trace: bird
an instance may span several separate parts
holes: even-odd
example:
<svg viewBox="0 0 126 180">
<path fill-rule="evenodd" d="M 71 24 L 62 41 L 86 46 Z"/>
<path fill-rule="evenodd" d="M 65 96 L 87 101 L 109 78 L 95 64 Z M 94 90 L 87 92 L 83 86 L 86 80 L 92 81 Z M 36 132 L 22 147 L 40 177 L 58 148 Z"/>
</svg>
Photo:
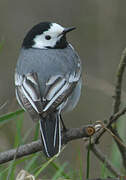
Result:
<svg viewBox="0 0 126 180">
<path fill-rule="evenodd" d="M 19 52 L 19 56 L 17 62 L 15 70 L 15 91 L 17 100 L 19 104 L 30 116 L 32 120 L 40 124 L 40 132 L 42 143 L 42 150 L 46 157 L 50 158 L 54 156 L 54 155 L 58 156 L 61 151 L 62 145 L 62 140 L 61 135 L 62 131 L 66 131 L 67 129 L 63 121 L 62 116 L 63 113 L 73 110 L 77 104 L 80 98 L 81 93 L 82 79 L 82 68 L 81 61 L 77 53 L 71 44 L 67 41 L 66 37 L 67 33 L 73 31 L 76 27 L 71 27 L 67 28 L 60 25 L 54 22 L 50 22 L 41 22 L 31 28 L 27 33 L 23 41 Z M 62 128 L 60 127 L 62 122 Z"/>
</svg>

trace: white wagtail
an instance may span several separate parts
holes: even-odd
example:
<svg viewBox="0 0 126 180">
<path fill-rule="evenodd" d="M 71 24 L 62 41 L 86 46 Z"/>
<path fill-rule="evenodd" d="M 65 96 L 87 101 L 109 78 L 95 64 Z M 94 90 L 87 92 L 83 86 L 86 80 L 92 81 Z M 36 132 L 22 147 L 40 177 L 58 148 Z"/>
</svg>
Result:
<svg viewBox="0 0 126 180">
<path fill-rule="evenodd" d="M 75 29 L 74 27 L 69 28 L 65 28 L 55 23 L 47 22 L 43 22 L 36 25 L 28 32 L 23 41 L 18 60 L 16 68 L 15 74 L 16 96 L 19 103 L 24 110 L 28 112 L 32 119 L 40 122 L 40 132 L 42 140 L 43 146 L 43 151 L 47 157 L 51 157 L 60 152 L 61 148 L 61 136 L 60 119 L 65 130 L 64 124 L 61 118 L 61 113 L 65 111 L 69 111 L 73 109 L 76 105 L 80 97 L 81 89 L 81 63 L 79 57 L 72 46 L 67 42 L 66 38 L 66 34 L 71 31 Z"/>
</svg>

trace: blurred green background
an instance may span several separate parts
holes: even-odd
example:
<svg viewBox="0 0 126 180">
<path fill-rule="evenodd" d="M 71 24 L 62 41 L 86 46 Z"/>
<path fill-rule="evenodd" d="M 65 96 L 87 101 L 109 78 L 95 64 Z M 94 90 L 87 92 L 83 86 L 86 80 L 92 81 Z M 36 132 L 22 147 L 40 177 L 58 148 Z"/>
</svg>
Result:
<svg viewBox="0 0 126 180">
<path fill-rule="evenodd" d="M 76 31 L 69 34 L 67 38 L 76 49 L 81 58 L 83 66 L 83 85 L 81 98 L 78 105 L 73 112 L 64 115 L 65 122 L 68 127 L 79 127 L 83 125 L 95 122 L 97 120 L 104 120 L 111 114 L 112 104 L 112 98 L 115 81 L 115 75 L 122 51 L 126 45 L 126 1 L 112 0 L 75 0 L 77 1 L 69 0 L 70 1 L 62 0 L 36 0 L 23 0 L 19 1 L 15 0 L 0 0 L 0 41 L 2 44 L 2 48 L 0 51 L 0 105 L 6 103 L 5 107 L 0 110 L 1 115 L 8 112 L 14 111 L 19 107 L 15 99 L 14 80 L 14 73 L 15 67 L 22 41 L 26 33 L 33 25 L 43 21 L 49 21 L 56 22 L 66 27 L 73 26 L 77 27 Z M 83 139 L 69 143 L 59 157 L 60 163 L 68 161 L 73 169 L 78 169 L 80 166 L 78 162 L 79 156 L 78 152 L 81 153 L 83 164 L 83 173 L 85 173 L 86 161 L 86 153 Z M 15 127 L 15 122 L 12 122 L 5 125 L 0 128 L 0 145 L 1 143 L 0 152 L 13 147 L 14 138 L 16 134 Z M 27 132 L 29 128 L 34 128 L 35 124 L 31 120 L 25 112 L 24 117 L 25 118 L 22 129 L 22 135 Z M 98 169 L 100 165 L 94 156 L 92 156 L 91 167 L 92 176 L 94 177 L 99 175 Z M 109 135 L 106 135 L 102 143 L 102 148 L 104 152 L 109 154 L 111 149 L 110 150 L 111 139 Z M 123 84 L 123 100 L 126 100 L 126 83 Z M 32 134 L 31 136 L 27 142 L 32 141 Z M 124 77 L 124 82 L 126 82 L 126 77 Z"/>
</svg>

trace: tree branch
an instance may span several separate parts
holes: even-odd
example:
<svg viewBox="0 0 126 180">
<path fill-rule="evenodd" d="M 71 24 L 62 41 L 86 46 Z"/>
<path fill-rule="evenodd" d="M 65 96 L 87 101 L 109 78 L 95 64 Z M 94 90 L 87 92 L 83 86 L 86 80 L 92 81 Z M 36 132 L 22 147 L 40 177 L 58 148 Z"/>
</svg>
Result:
<svg viewBox="0 0 126 180">
<path fill-rule="evenodd" d="M 118 139 L 120 139 L 121 142 L 122 140 L 119 135 L 116 129 L 117 128 L 112 128 L 111 125 L 115 122 L 116 122 L 119 117 L 126 113 L 126 106 L 123 110 L 119 111 L 121 100 L 122 83 L 123 79 L 123 75 L 125 70 L 126 64 L 126 48 L 125 48 L 121 56 L 120 63 L 117 70 L 117 76 L 115 88 L 115 92 L 113 106 L 113 111 L 112 115 L 109 119 L 109 121 L 106 127 L 111 129 L 111 130 L 115 135 L 116 137 L 117 135 Z M 114 138 L 115 141 L 118 147 L 122 157 L 124 166 L 126 169 L 126 149 L 124 145 L 123 147 L 123 143 L 119 143 L 119 141 L 116 141 L 118 140 Z M 93 145 L 97 144 L 99 141 L 99 140 L 106 131 L 106 129 L 104 129 L 95 137 Z M 94 150 L 92 149 L 91 149 L 92 151 Z M 96 151 L 98 154 L 97 150 Z"/>
<path fill-rule="evenodd" d="M 121 95 L 122 87 L 123 75 L 125 70 L 126 64 L 126 47 L 122 53 L 119 65 L 117 71 L 116 80 L 115 91 L 115 95 L 112 97 L 114 97 L 113 108 L 113 114 L 117 113 L 119 110 L 119 109 L 121 102 Z"/>
<path fill-rule="evenodd" d="M 106 126 L 107 128 L 111 128 L 110 127 L 112 124 L 113 123 L 117 121 L 120 117 L 126 113 L 126 106 L 124 109 L 120 110 L 120 111 L 109 118 L 108 123 Z M 94 139 L 94 143 L 96 144 L 100 141 L 99 140 L 106 131 L 106 129 L 102 129 L 99 133 Z"/>
<path fill-rule="evenodd" d="M 126 64 L 126 47 L 122 53 L 119 66 L 118 65 L 116 80 L 115 92 L 113 106 L 113 115 L 119 111 L 121 102 L 121 95 L 122 89 L 123 75 L 125 70 Z M 123 164 L 126 170 L 126 150 L 124 146 L 121 145 L 123 144 L 121 144 L 115 139 L 114 139 L 121 154 L 123 162 Z M 116 128 L 116 123 L 115 126 L 111 127 L 110 125 L 110 128 L 112 132 L 113 133 L 122 141 L 123 141 L 120 136 Z M 111 119 L 110 120 L 111 122 Z"/>
<path fill-rule="evenodd" d="M 99 140 L 106 131 L 106 129 L 102 129 L 99 134 L 95 137 L 93 142 L 90 147 L 92 152 L 93 152 L 98 159 L 103 162 L 110 171 L 115 175 L 119 177 L 121 176 L 121 173 L 116 169 L 114 167 L 108 159 L 105 154 L 100 151 L 100 149 L 95 145 L 98 144 Z M 112 124 L 113 123 L 117 121 L 119 117 L 125 114 L 126 112 L 126 108 L 124 108 L 124 109 L 120 111 L 114 115 L 110 117 L 108 122 L 109 122 L 107 126 L 105 127 L 109 128 Z M 125 152 L 126 154 L 126 149 Z"/>
<path fill-rule="evenodd" d="M 0 153 L 0 164 L 2 164 L 12 160 L 15 159 L 29 155 L 37 152 L 42 151 L 42 145 L 41 140 L 39 140 L 23 145 L 20 146 L 20 147 L 3 152 Z M 62 133 L 62 144 L 65 144 L 69 142 L 70 141 L 78 139 L 87 137 L 92 136 L 95 132 L 96 131 L 95 126 L 91 125 L 88 125 L 80 128 L 76 128 L 68 129 L 66 132 Z M 115 175 L 119 176 L 120 174 L 112 165 L 107 159 L 106 156 L 105 158 L 103 153 L 98 150 L 98 148 L 92 146 L 92 150 L 94 153 L 98 158 L 106 163 L 106 167 Z"/>
<path fill-rule="evenodd" d="M 106 166 L 109 170 L 110 171 L 116 176 L 119 177 L 121 177 L 121 173 L 115 168 L 114 167 L 108 159 L 106 155 L 102 153 L 98 147 L 94 144 L 91 145 L 91 150 L 99 160 L 101 160 Z"/>
<path fill-rule="evenodd" d="M 117 136 L 120 141 L 122 141 L 119 134 L 118 134 L 117 130 L 111 127 L 112 124 L 117 121 L 117 119 L 121 116 L 126 113 L 126 106 L 123 110 L 119 111 L 120 106 L 121 102 L 121 95 L 122 89 L 123 75 L 125 70 L 126 64 L 126 47 L 122 53 L 119 66 L 118 66 L 116 79 L 115 92 L 113 105 L 113 111 L 112 115 L 109 119 L 109 121 L 106 127 L 111 129 L 112 132 Z M 104 156 L 96 146 L 95 143 L 96 145 L 99 141 L 99 140 L 106 131 L 106 129 L 102 129 L 102 131 L 95 137 L 94 142 L 91 147 L 92 152 L 102 161 L 104 160 Z M 122 157 L 124 166 L 126 169 L 126 149 L 124 145 L 123 147 L 123 143 L 119 143 L 119 141 L 116 141 L 118 140 L 114 138 L 115 141 L 118 147 Z M 111 165 L 109 168 L 110 163 L 111 164 L 107 159 L 106 163 L 106 167 L 107 165 L 109 170 L 110 168 L 111 170 L 111 172 L 116 173 L 117 171 L 117 169 L 115 172 L 114 168 L 111 169 Z M 118 176 L 120 174 L 118 171 Z"/>
<path fill-rule="evenodd" d="M 35 141 L 24 145 L 20 145 L 22 146 L 18 147 L 18 151 L 17 148 L 15 149 L 13 149 L 3 152 L 0 153 L 0 164 L 5 163 L 14 159 L 15 157 L 15 159 L 25 156 L 29 155 L 36 152 L 42 151 L 42 145 L 41 140 L 37 140 L 39 141 Z M 91 136 L 95 133 L 95 129 L 94 126 L 90 125 L 87 125 L 87 126 L 79 128 L 68 129 L 66 132 L 62 133 L 62 144 L 65 144 L 70 141 L 77 139 Z M 15 155 L 16 153 L 16 157 Z"/>
<path fill-rule="evenodd" d="M 36 152 L 42 151 L 42 145 L 41 140 L 37 140 L 39 141 L 35 141 L 28 144 L 22 145 L 19 147 L 15 149 L 13 149 L 3 152 L 0 153 L 0 164 L 2 164 L 12 160 L 15 158 L 16 159 L 25 156 L 29 155 Z M 68 129 L 66 132 L 62 133 L 62 144 L 65 144 L 69 142 L 70 141 L 82 138 L 91 136 L 95 133 L 96 129 L 95 126 L 91 125 L 89 125 L 79 128 Z M 120 174 L 113 166 L 103 153 L 98 149 L 99 148 L 93 145 L 95 144 L 92 144 L 91 149 L 94 154 L 103 162 L 105 163 L 107 168 L 115 175 L 120 176 Z M 126 112 L 126 109 L 119 112 L 112 117 L 111 118 L 111 123 L 115 122 L 118 118 Z"/>
</svg>

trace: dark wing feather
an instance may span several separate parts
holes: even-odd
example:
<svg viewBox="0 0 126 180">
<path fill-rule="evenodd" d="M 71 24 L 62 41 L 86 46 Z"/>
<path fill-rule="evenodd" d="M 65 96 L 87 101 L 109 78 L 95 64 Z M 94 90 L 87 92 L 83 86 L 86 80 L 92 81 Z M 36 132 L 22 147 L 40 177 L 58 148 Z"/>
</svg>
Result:
<svg viewBox="0 0 126 180">
<path fill-rule="evenodd" d="M 19 102 L 22 107 L 27 111 L 28 111 L 33 120 L 39 119 L 39 114 L 42 113 L 43 107 L 40 94 L 39 82 L 38 81 L 37 73 L 32 73 L 34 72 L 30 73 L 29 73 L 20 77 L 19 76 L 21 75 L 16 74 L 16 91 L 16 95 Z"/>
<path fill-rule="evenodd" d="M 45 117 L 50 113 L 59 110 L 59 108 L 61 104 L 66 102 L 68 97 L 73 91 L 80 78 L 81 74 L 81 70 L 79 65 L 78 68 L 77 67 L 76 72 L 71 73 L 64 76 L 59 75 L 50 77 L 50 78 L 46 84 L 46 86 L 45 93 L 43 97 L 41 97 L 40 92 L 39 83 L 37 73 L 31 72 L 33 73 L 29 73 L 20 77 L 20 75 L 16 74 L 16 90 L 17 98 L 19 102 L 24 109 L 28 111 L 31 116 L 36 116 L 37 114 L 37 119 L 39 115 Z"/>
<path fill-rule="evenodd" d="M 58 110 L 58 107 L 63 103 L 67 101 L 67 99 L 69 96 L 73 91 L 80 78 L 81 74 L 81 71 L 78 67 L 77 71 L 72 74 L 70 74 L 64 77 L 63 76 L 51 77 L 47 83 L 47 89 L 45 94 L 43 98 L 44 105 L 43 106 L 43 110 L 42 115 L 43 113 L 43 117 L 56 110 Z"/>
</svg>

